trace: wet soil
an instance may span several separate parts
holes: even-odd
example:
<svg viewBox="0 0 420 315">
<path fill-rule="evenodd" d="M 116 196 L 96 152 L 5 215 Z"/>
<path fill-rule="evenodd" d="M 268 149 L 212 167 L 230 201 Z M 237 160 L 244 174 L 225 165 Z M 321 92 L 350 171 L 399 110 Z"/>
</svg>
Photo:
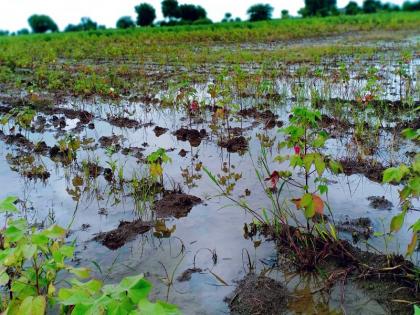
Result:
<svg viewBox="0 0 420 315">
<path fill-rule="evenodd" d="M 186 217 L 191 210 L 194 206 L 201 203 L 202 201 L 201 199 L 195 196 L 185 194 L 176 192 L 174 193 L 170 192 L 166 193 L 162 199 L 157 201 L 154 206 L 154 210 L 158 218 L 164 218 L 173 217 L 177 218 Z"/>
<path fill-rule="evenodd" d="M 287 309 L 288 299 L 289 299 L 287 289 L 280 283 L 268 277 L 262 276 L 258 276 L 254 274 L 248 274 L 244 279 L 240 281 L 231 296 L 227 297 L 225 301 L 228 303 L 231 314 L 236 315 L 252 315 L 261 314 L 274 315 L 285 314 Z"/>
<path fill-rule="evenodd" d="M 143 234 L 151 230 L 153 224 L 149 222 L 145 222 L 139 219 L 131 222 L 122 221 L 116 229 L 110 231 L 97 234 L 94 238 L 94 240 L 99 242 L 103 245 L 112 250 L 115 250 L 125 245 L 129 241 L 133 239 L 138 235 Z"/>
</svg>

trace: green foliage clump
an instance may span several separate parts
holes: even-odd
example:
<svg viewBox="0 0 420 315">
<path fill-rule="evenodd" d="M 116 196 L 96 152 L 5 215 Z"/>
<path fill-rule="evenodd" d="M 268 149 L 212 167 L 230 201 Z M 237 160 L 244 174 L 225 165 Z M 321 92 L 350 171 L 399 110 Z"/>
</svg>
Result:
<svg viewBox="0 0 420 315">
<path fill-rule="evenodd" d="M 74 258 L 75 245 L 65 243 L 67 230 L 57 225 L 52 226 L 40 231 L 30 226 L 25 219 L 13 219 L 9 218 L 5 226 L 0 232 L 0 278 L 1 296 L 0 311 L 6 315 L 18 314 L 29 315 L 43 315 L 50 311 L 62 314 L 137 314 L 141 315 L 152 314 L 173 315 L 180 314 L 178 307 L 159 301 L 155 303 L 150 302 L 148 298 L 152 285 L 141 275 L 126 277 L 118 284 L 104 285 L 100 280 L 90 279 L 90 269 L 83 267 L 76 268 L 67 263 Z M 17 197 L 8 197 L 0 201 L 0 213 L 13 214 L 19 214 L 16 204 Z M 57 281 L 64 277 L 65 281 Z"/>
</svg>

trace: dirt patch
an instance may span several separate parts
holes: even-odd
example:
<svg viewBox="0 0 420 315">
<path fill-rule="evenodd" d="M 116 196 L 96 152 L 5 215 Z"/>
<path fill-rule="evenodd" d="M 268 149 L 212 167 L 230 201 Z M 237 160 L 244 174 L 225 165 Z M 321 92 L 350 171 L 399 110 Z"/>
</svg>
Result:
<svg viewBox="0 0 420 315">
<path fill-rule="evenodd" d="M 163 127 L 156 126 L 153 130 L 157 138 L 158 137 L 159 137 L 167 132 L 168 130 L 167 128 L 163 128 Z"/>
<path fill-rule="evenodd" d="M 382 182 L 382 175 L 386 168 L 381 163 L 374 161 L 359 161 L 348 159 L 344 159 L 339 161 L 343 168 L 343 172 L 348 176 L 356 174 L 363 174 L 369 179 L 376 182 Z"/>
<path fill-rule="evenodd" d="M 138 128 L 140 125 L 141 124 L 137 121 L 126 117 L 108 117 L 108 122 L 112 125 L 121 128 Z"/>
<path fill-rule="evenodd" d="M 202 139 L 206 137 L 207 133 L 205 129 L 202 129 L 199 131 L 195 129 L 180 128 L 180 129 L 174 132 L 174 134 L 177 138 L 177 140 L 182 141 L 189 141 L 192 147 L 198 147 L 201 143 Z"/>
<path fill-rule="evenodd" d="M 225 299 L 229 306 L 231 314 L 240 315 L 248 315 L 261 314 L 274 315 L 285 314 L 288 301 L 288 293 L 286 288 L 281 284 L 270 278 L 263 276 L 258 276 L 254 274 L 249 274 L 244 279 L 239 282 L 237 287 L 231 296 Z"/>
<path fill-rule="evenodd" d="M 137 235 L 147 233 L 153 226 L 153 224 L 149 222 L 145 222 L 141 220 L 135 220 L 137 221 L 130 222 L 122 221 L 116 229 L 110 231 L 97 234 L 94 238 L 95 241 L 99 242 L 103 245 L 112 250 L 116 250 L 124 245 L 129 241 L 135 238 Z"/>
<path fill-rule="evenodd" d="M 366 199 L 370 201 L 370 207 L 381 210 L 390 210 L 393 208 L 393 204 L 383 196 L 371 196 Z"/>
<path fill-rule="evenodd" d="M 223 148 L 226 148 L 228 152 L 234 153 L 237 152 L 243 153 L 244 152 L 248 149 L 248 141 L 242 136 L 238 137 L 235 137 L 228 140 L 220 140 L 218 144 Z"/>
<path fill-rule="evenodd" d="M 181 193 L 168 193 L 160 200 L 155 203 L 154 210 L 158 218 L 162 218 L 173 217 L 177 218 L 186 217 L 193 207 L 194 206 L 201 203 L 202 201 L 201 199 L 195 196 L 185 194 Z"/>
</svg>

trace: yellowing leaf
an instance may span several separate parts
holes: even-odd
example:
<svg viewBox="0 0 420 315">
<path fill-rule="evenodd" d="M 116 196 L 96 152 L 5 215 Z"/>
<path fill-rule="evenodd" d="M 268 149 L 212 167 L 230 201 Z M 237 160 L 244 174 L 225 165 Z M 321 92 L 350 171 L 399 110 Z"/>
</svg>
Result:
<svg viewBox="0 0 420 315">
<path fill-rule="evenodd" d="M 163 175 L 163 170 L 160 164 L 155 163 L 151 163 L 153 164 L 150 164 L 150 175 L 154 177 L 159 177 Z"/>
<path fill-rule="evenodd" d="M 292 199 L 292 201 L 296 206 L 298 209 L 305 208 L 306 211 L 305 214 L 308 217 L 312 217 L 316 213 L 322 215 L 323 215 L 324 211 L 324 203 L 322 199 L 317 195 L 313 194 L 305 194 L 302 198 L 294 199 Z"/>
<path fill-rule="evenodd" d="M 408 244 L 407 249 L 407 256 L 411 256 L 413 253 L 416 247 L 418 238 L 417 235 L 417 233 L 413 233 L 412 239 L 410 243 Z"/>
<path fill-rule="evenodd" d="M 405 213 L 403 212 L 393 217 L 391 221 L 390 228 L 391 232 L 398 232 L 401 228 L 403 224 L 405 215 Z"/>
</svg>

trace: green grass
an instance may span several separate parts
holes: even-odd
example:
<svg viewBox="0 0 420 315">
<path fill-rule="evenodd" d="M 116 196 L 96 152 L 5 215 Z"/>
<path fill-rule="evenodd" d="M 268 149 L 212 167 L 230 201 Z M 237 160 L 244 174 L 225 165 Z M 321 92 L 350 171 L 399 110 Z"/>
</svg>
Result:
<svg viewBox="0 0 420 315">
<path fill-rule="evenodd" d="M 53 91 L 61 91 L 65 89 L 76 95 L 106 94 L 110 87 L 122 90 L 128 88 L 135 81 L 145 77 L 148 71 L 144 66 L 149 64 L 182 66 L 188 68 L 190 76 L 194 77 L 196 67 L 205 64 L 245 64 L 256 63 L 263 64 L 309 62 L 318 63 L 324 58 L 330 58 L 338 56 L 373 56 L 387 50 L 384 46 L 370 44 L 374 40 L 401 40 L 408 34 L 418 36 L 420 27 L 420 12 L 397 12 L 366 15 L 319 18 L 275 20 L 255 23 L 244 22 L 170 27 L 140 28 L 125 30 L 107 30 L 76 33 L 61 33 L 0 38 L 0 83 L 5 88 L 19 89 L 27 87 L 27 81 L 31 87 Z M 338 35 L 346 35 L 341 42 L 317 42 L 317 38 Z M 314 39 L 305 44 L 293 43 L 297 39 Z M 273 43 L 277 44 L 269 49 L 264 45 Z M 351 35 L 357 35 L 357 39 L 351 43 Z M 363 46 L 363 42 L 371 42 Z"/>
</svg>

